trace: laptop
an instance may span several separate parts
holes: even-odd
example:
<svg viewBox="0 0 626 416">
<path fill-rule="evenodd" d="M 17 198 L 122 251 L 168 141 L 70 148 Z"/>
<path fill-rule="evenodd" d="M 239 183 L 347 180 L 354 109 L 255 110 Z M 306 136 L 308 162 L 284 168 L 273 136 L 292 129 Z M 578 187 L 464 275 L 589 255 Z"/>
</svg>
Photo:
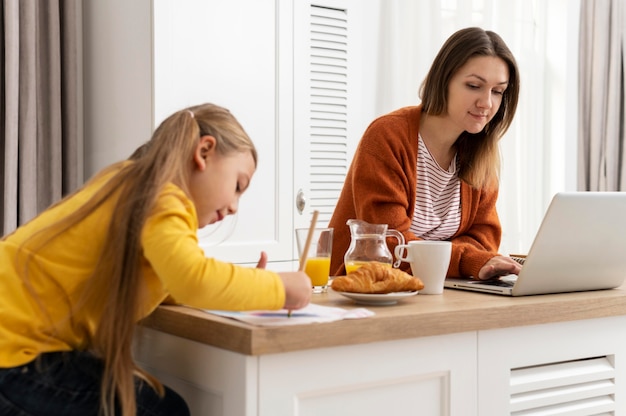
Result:
<svg viewBox="0 0 626 416">
<path fill-rule="evenodd" d="M 525 259 L 519 276 L 511 275 L 488 281 L 449 278 L 444 282 L 447 288 L 468 290 L 501 295 L 518 296 L 610 289 L 622 285 L 626 276 L 626 192 L 563 192 L 555 194 L 545 214 L 535 238 Z"/>
</svg>

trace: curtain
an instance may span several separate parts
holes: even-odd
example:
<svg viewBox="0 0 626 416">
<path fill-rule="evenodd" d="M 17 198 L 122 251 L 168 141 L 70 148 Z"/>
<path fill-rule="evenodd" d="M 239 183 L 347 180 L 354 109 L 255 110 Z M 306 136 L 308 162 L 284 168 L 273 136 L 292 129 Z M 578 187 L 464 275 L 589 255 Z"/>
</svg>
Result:
<svg viewBox="0 0 626 416">
<path fill-rule="evenodd" d="M 80 185 L 83 179 L 82 154 L 82 51 L 81 0 L 0 0 L 0 60 L 0 129 L 2 133 L 0 147 L 0 187 L 3 198 L 0 208 L 2 235 L 7 234 Z"/>
<path fill-rule="evenodd" d="M 624 70 L 624 45 L 626 26 L 625 8 L 622 0 L 583 0 L 581 4 L 580 23 L 579 85 L 579 164 L 578 185 L 580 190 L 593 191 L 626 191 L 625 141 Z"/>
</svg>

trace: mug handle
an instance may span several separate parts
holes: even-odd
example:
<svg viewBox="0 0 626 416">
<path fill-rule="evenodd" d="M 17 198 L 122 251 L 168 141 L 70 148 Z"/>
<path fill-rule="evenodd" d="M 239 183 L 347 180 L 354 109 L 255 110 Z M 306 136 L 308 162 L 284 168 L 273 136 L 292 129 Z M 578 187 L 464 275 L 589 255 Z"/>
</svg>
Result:
<svg viewBox="0 0 626 416">
<path fill-rule="evenodd" d="M 402 258 L 398 255 L 399 251 L 397 249 L 398 246 L 402 246 L 406 247 L 405 243 L 405 239 L 402 233 L 401 234 L 398 230 L 392 229 L 388 230 L 387 229 L 386 236 L 389 237 L 395 237 L 398 241 L 398 245 L 397 245 L 395 250 L 394 251 L 395 256 L 397 260 L 393 263 L 393 268 L 398 268 L 400 265 L 402 261 L 407 261 Z"/>
<path fill-rule="evenodd" d="M 394 252 L 395 255 L 398 261 L 398 263 L 401 262 L 410 262 L 410 259 L 406 256 L 408 256 L 408 245 L 404 244 L 400 244 L 395 247 Z M 398 268 L 399 264 L 398 264 L 398 266 L 393 265 Z"/>
</svg>

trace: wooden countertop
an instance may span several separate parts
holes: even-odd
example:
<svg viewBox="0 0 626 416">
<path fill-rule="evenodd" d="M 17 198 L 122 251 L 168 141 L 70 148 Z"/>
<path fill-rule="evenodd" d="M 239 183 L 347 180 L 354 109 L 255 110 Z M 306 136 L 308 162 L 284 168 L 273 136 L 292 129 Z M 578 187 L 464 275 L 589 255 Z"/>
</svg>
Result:
<svg viewBox="0 0 626 416">
<path fill-rule="evenodd" d="M 587 292 L 519 297 L 515 298 L 445 289 L 443 295 L 419 295 L 403 299 L 393 306 L 364 306 L 376 314 L 370 318 L 344 320 L 327 323 L 272 327 L 260 327 L 183 306 L 161 306 L 141 323 L 147 327 L 216 347 L 248 355 L 259 355 L 336 346 L 393 340 L 471 331 L 626 315 L 626 284 L 617 289 Z M 313 295 L 312 303 L 348 309 L 362 306 L 330 290 L 327 294 Z"/>
</svg>

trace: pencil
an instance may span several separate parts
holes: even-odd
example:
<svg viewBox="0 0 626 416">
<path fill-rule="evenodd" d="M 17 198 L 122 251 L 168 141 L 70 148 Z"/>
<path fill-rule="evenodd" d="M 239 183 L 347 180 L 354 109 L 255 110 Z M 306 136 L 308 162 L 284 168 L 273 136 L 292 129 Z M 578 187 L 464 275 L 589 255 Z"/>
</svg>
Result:
<svg viewBox="0 0 626 416">
<path fill-rule="evenodd" d="M 301 254 L 299 261 L 299 266 L 298 271 L 304 271 L 308 252 L 311 242 L 316 224 L 317 218 L 319 214 L 319 210 L 314 210 L 313 213 L 310 225 L 304 247 Z M 292 311 L 288 310 L 287 316 L 291 318 Z"/>
</svg>

